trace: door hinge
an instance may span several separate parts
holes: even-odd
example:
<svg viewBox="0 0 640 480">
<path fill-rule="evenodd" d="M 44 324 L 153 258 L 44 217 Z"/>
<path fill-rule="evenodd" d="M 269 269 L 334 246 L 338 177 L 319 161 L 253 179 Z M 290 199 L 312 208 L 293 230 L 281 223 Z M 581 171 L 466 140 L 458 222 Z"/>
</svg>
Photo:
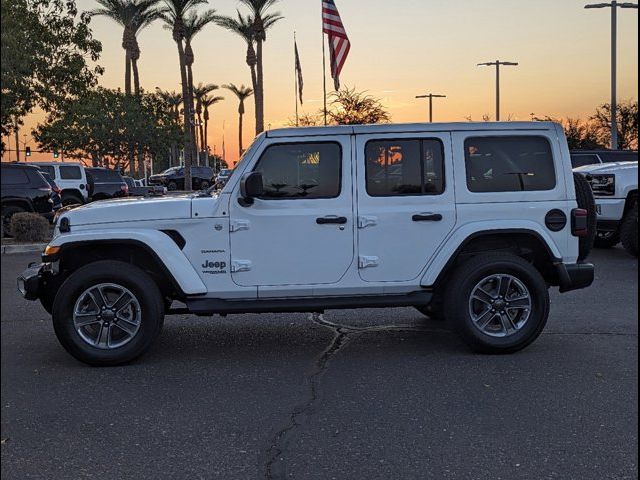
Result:
<svg viewBox="0 0 640 480">
<path fill-rule="evenodd" d="M 248 271 L 250 271 L 252 266 L 252 262 L 249 260 L 232 260 L 231 263 L 231 272 L 234 273 Z"/>
<path fill-rule="evenodd" d="M 243 230 L 248 230 L 250 227 L 250 222 L 251 221 L 247 220 L 235 219 L 237 220 L 232 220 L 230 223 L 230 232 L 235 232 Z"/>
<path fill-rule="evenodd" d="M 371 216 L 361 215 L 363 216 L 358 216 L 358 220 L 357 222 L 358 228 L 364 228 L 377 225 L 377 217 L 375 216 Z"/>
<path fill-rule="evenodd" d="M 359 256 L 359 260 L 358 264 L 361 269 L 365 268 L 378 266 L 379 262 L 379 258 L 376 256 Z"/>
</svg>

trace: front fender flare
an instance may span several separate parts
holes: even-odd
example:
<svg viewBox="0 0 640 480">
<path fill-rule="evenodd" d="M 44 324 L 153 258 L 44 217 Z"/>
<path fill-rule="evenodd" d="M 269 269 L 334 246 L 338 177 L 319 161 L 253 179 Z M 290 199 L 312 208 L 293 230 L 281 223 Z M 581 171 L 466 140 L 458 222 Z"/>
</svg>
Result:
<svg viewBox="0 0 640 480">
<path fill-rule="evenodd" d="M 188 259 L 171 238 L 161 231 L 149 229 L 113 229 L 100 229 L 96 230 L 71 232 L 59 235 L 48 244 L 53 247 L 71 248 L 75 244 L 96 244 L 97 248 L 100 244 L 113 243 L 134 244 L 144 248 L 155 257 L 160 264 L 164 267 L 184 294 L 189 295 L 203 294 L 207 292 L 206 287 Z"/>
</svg>

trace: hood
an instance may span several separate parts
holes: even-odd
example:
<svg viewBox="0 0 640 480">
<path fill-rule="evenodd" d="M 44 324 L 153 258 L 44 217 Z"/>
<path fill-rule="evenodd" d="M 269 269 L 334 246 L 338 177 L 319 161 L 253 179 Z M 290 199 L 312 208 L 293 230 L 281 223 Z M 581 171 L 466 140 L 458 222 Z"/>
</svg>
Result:
<svg viewBox="0 0 640 480">
<path fill-rule="evenodd" d="M 575 172 L 583 174 L 597 174 L 618 173 L 622 171 L 631 170 L 637 170 L 638 166 L 638 161 L 632 161 L 630 162 L 615 162 L 600 164 L 588 165 L 580 167 L 574 169 Z"/>
<path fill-rule="evenodd" d="M 63 216 L 68 217 L 71 225 L 82 225 L 125 222 L 131 222 L 149 220 L 166 220 L 191 218 L 192 195 L 182 195 L 159 198 L 149 198 L 131 197 L 115 200 L 105 200 L 91 203 L 66 212 Z"/>
</svg>

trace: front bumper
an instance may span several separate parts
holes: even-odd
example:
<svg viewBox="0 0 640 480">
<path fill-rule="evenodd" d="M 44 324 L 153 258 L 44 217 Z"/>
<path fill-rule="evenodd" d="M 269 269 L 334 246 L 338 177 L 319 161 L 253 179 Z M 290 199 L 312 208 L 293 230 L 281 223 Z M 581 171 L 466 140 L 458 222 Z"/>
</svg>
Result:
<svg viewBox="0 0 640 480">
<path fill-rule="evenodd" d="M 559 281 L 559 291 L 563 293 L 564 292 L 585 288 L 591 285 L 594 279 L 594 265 L 589 263 L 580 263 L 572 264 L 558 263 L 556 265 Z"/>
<path fill-rule="evenodd" d="M 17 279 L 17 286 L 18 290 L 25 299 L 30 300 L 35 300 L 39 298 L 42 285 L 42 280 L 43 276 L 50 272 L 51 264 L 45 263 L 38 264 L 32 263 L 29 267 L 20 274 Z"/>
<path fill-rule="evenodd" d="M 623 198 L 614 198 L 600 197 L 595 197 L 596 208 L 597 212 L 597 218 L 598 222 L 605 221 L 618 221 L 622 219 L 624 212 L 625 204 L 626 200 Z"/>
</svg>

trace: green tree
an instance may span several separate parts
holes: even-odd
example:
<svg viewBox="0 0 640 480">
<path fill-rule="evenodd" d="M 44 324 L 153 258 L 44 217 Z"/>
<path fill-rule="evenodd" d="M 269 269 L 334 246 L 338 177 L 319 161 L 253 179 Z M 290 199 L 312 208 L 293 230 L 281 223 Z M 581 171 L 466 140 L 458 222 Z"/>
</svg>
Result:
<svg viewBox="0 0 640 480">
<path fill-rule="evenodd" d="M 34 136 L 41 149 L 64 151 L 66 156 L 73 158 L 91 158 L 93 166 L 110 166 L 115 165 L 121 168 L 127 168 L 131 152 L 142 152 L 144 157 L 149 158 L 167 157 L 172 145 L 180 141 L 181 125 L 176 121 L 173 111 L 173 107 L 158 94 L 143 94 L 138 98 L 125 94 L 118 90 L 112 90 L 99 87 L 70 104 L 65 109 L 48 115 L 46 121 L 34 130 Z"/>
<path fill-rule="evenodd" d="M 331 123 L 339 125 L 365 124 L 386 123 L 391 120 L 390 114 L 377 98 L 373 97 L 362 92 L 358 92 L 353 88 L 346 87 L 338 91 L 334 92 L 330 95 L 331 99 L 328 114 Z"/>
<path fill-rule="evenodd" d="M 623 102 L 617 105 L 618 148 L 622 150 L 634 149 L 638 149 L 638 101 L 631 101 Z M 611 104 L 605 103 L 598 107 L 595 114 L 590 119 L 595 122 L 598 131 L 600 140 L 602 144 L 610 145 L 611 137 L 610 131 L 611 125 L 610 121 L 611 115 Z"/>
<path fill-rule="evenodd" d="M 219 85 L 209 84 L 204 84 L 201 82 L 193 88 L 193 93 L 195 104 L 195 111 L 197 119 L 199 142 L 198 149 L 201 151 L 206 151 L 204 127 L 202 115 L 203 113 L 203 98 L 213 91 L 219 89 Z"/>
<path fill-rule="evenodd" d="M 38 106 L 48 112 L 62 107 L 96 85 L 98 76 L 104 72 L 99 65 L 88 66 L 88 62 L 97 62 L 102 44 L 93 38 L 89 25 L 89 16 L 84 14 L 79 15 L 74 0 L 1 0 L 0 24 L 1 46 L 1 78 L 0 121 L 2 134 L 7 135 L 20 124 L 23 117 Z"/>
<path fill-rule="evenodd" d="M 225 98 L 221 96 L 214 96 L 204 95 L 201 100 L 203 110 L 204 128 L 204 142 L 203 149 L 205 152 L 209 152 L 208 141 L 208 126 L 210 118 L 209 108 L 221 101 Z"/>
<path fill-rule="evenodd" d="M 239 87 L 233 84 L 223 86 L 235 94 L 239 101 L 238 113 L 239 115 L 239 125 L 238 129 L 239 133 L 239 156 L 243 156 L 242 155 L 244 151 L 243 146 L 243 118 L 245 111 L 244 101 L 250 96 L 254 94 L 253 90 L 243 85 Z"/>
<path fill-rule="evenodd" d="M 256 45 L 256 74 L 255 97 L 256 134 L 261 133 L 264 129 L 264 79 L 263 56 L 263 45 L 267 38 L 266 33 L 275 23 L 284 18 L 279 12 L 268 12 L 280 0 L 239 0 L 249 8 L 253 21 L 253 39 Z"/>
<path fill-rule="evenodd" d="M 250 15 L 244 16 L 237 10 L 237 18 L 231 17 L 218 17 L 216 21 L 218 25 L 239 36 L 246 42 L 247 48 L 245 60 L 250 70 L 253 90 L 256 91 L 257 87 L 257 71 L 256 73 L 257 58 L 254 43 L 254 27 L 253 29 L 254 19 Z M 256 107 L 255 111 L 257 112 L 257 97 L 254 95 L 254 99 Z"/>
<path fill-rule="evenodd" d="M 186 20 L 198 5 L 206 4 L 208 0 L 164 0 L 165 8 L 160 12 L 167 29 L 171 30 L 173 39 L 177 46 L 179 62 L 179 67 L 182 90 L 183 116 L 184 156 L 185 184 L 185 189 L 191 189 L 191 167 L 195 153 L 195 142 L 193 126 L 194 104 L 190 87 L 185 50 L 185 40 L 187 32 Z"/>
<path fill-rule="evenodd" d="M 102 7 L 88 12 L 89 16 L 105 16 L 113 20 L 123 28 L 122 47 L 125 51 L 125 92 L 130 95 L 132 91 L 132 74 L 133 72 L 134 94 L 140 95 L 140 84 L 138 66 L 138 61 L 140 57 L 140 48 L 136 37 L 142 30 L 160 17 L 160 12 L 157 7 L 160 0 L 95 0 Z"/>
</svg>

